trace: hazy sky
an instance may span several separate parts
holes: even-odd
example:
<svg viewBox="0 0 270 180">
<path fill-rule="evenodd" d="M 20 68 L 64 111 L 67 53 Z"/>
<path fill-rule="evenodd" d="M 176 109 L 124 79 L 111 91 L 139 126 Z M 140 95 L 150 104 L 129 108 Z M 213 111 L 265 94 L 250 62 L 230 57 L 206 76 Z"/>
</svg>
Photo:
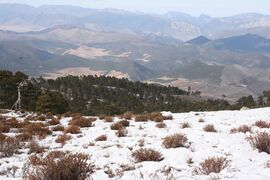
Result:
<svg viewBox="0 0 270 180">
<path fill-rule="evenodd" d="M 0 2 L 7 3 L 22 3 L 37 6 L 45 4 L 65 4 L 74 5 L 92 8 L 112 8 L 130 10 L 135 11 L 139 11 L 151 13 L 164 13 L 168 11 L 179 11 L 188 13 L 194 15 L 206 14 L 214 16 L 225 16 L 230 15 L 247 12 L 254 12 L 266 14 L 270 14 L 270 0 L 0 0 Z"/>
</svg>

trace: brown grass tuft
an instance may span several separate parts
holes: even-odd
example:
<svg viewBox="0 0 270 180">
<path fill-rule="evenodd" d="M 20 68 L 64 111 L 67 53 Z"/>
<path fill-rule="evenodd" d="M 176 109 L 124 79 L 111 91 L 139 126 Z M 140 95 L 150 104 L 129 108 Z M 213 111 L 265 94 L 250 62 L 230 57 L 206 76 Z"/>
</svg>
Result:
<svg viewBox="0 0 270 180">
<path fill-rule="evenodd" d="M 13 155 L 13 154 L 18 152 L 18 151 L 23 145 L 18 139 L 11 137 L 3 137 L 1 142 L 0 140 L 0 157 L 9 157 Z"/>
<path fill-rule="evenodd" d="M 175 135 L 168 136 L 163 139 L 163 143 L 162 143 L 164 147 L 168 149 L 169 148 L 187 147 L 187 142 L 188 140 L 186 136 L 182 134 L 173 134 Z"/>
<path fill-rule="evenodd" d="M 160 152 L 150 148 L 146 149 L 148 148 L 143 148 L 139 149 L 133 152 L 132 155 L 134 158 L 136 162 L 151 161 L 156 161 L 158 162 L 163 160 L 164 159 L 162 154 Z"/>
<path fill-rule="evenodd" d="M 167 115 L 162 117 L 164 118 L 162 119 L 167 120 L 173 120 L 173 116 L 171 115 Z"/>
<path fill-rule="evenodd" d="M 268 154 L 270 154 L 270 134 L 266 132 L 263 132 L 259 133 L 255 134 L 257 135 L 252 135 L 247 138 L 247 139 L 251 145 L 253 147 L 258 149 L 260 153 L 261 152 L 264 152 Z"/>
<path fill-rule="evenodd" d="M 52 118 L 49 122 L 48 120 L 48 124 L 51 125 L 57 125 L 61 122 L 56 118 Z"/>
<path fill-rule="evenodd" d="M 200 168 L 199 166 L 198 171 L 205 175 L 209 175 L 211 173 L 219 173 L 224 169 L 230 166 L 231 161 L 226 158 L 222 157 L 210 157 L 204 160 L 204 161 L 200 163 Z"/>
<path fill-rule="evenodd" d="M 123 120 L 112 124 L 111 127 L 112 130 L 117 130 L 122 129 L 129 126 L 129 121 L 125 120 Z"/>
<path fill-rule="evenodd" d="M 181 128 L 183 129 L 187 128 L 191 128 L 191 125 L 187 122 L 185 122 L 181 124 Z"/>
<path fill-rule="evenodd" d="M 58 125 L 53 127 L 52 126 L 52 131 L 64 131 L 65 130 L 64 126 L 60 125 Z"/>
<path fill-rule="evenodd" d="M 130 120 L 133 118 L 133 114 L 131 112 L 127 112 L 123 114 L 122 117 L 123 119 Z"/>
<path fill-rule="evenodd" d="M 71 122 L 70 120 L 69 125 L 72 125 L 82 127 L 90 127 L 92 126 L 92 122 L 96 120 L 91 118 L 86 118 L 82 116 L 79 114 L 80 115 L 75 115 L 73 116 Z"/>
<path fill-rule="evenodd" d="M 38 179 L 55 180 L 53 179 L 62 180 L 80 180 L 89 178 L 94 171 L 95 166 L 93 163 L 89 163 L 91 156 L 81 153 L 73 154 L 66 152 L 67 153 L 56 151 L 54 151 L 49 153 L 45 158 L 36 155 L 30 156 L 28 162 L 25 166 L 24 176 L 28 179 Z"/>
<path fill-rule="evenodd" d="M 154 112 L 148 115 L 150 116 L 149 119 L 156 122 L 163 122 L 164 118 L 163 120 L 163 115 L 159 112 Z"/>
<path fill-rule="evenodd" d="M 106 135 L 102 135 L 98 137 L 94 140 L 97 141 L 107 141 L 107 136 Z"/>
<path fill-rule="evenodd" d="M 215 125 L 209 124 L 207 125 L 202 129 L 206 132 L 217 132 L 217 131 L 214 126 Z"/>
<path fill-rule="evenodd" d="M 158 128 L 165 128 L 166 126 L 166 124 L 162 122 L 161 123 L 157 123 L 156 126 Z"/>
<path fill-rule="evenodd" d="M 45 138 L 47 135 L 52 134 L 52 130 L 51 132 L 47 126 L 42 123 L 31 123 L 27 124 L 23 129 L 23 132 L 27 134 L 28 133 L 32 135 L 32 136 L 35 135 L 39 137 L 40 138 Z"/>
<path fill-rule="evenodd" d="M 63 134 L 58 136 L 55 141 L 57 143 L 61 143 L 62 145 L 63 146 L 66 142 L 67 141 L 71 139 L 71 136 L 66 134 L 66 133 Z"/>
<path fill-rule="evenodd" d="M 128 133 L 128 131 L 124 128 L 120 128 L 122 129 L 118 129 L 116 133 L 117 137 L 126 137 Z"/>
<path fill-rule="evenodd" d="M 82 131 L 80 131 L 80 127 L 75 125 L 71 125 L 67 127 L 64 131 L 66 133 L 74 134 L 78 134 Z"/>
<path fill-rule="evenodd" d="M 109 116 L 106 116 L 104 119 L 105 122 L 113 122 L 113 117 Z"/>
<path fill-rule="evenodd" d="M 240 127 L 236 128 L 232 128 L 230 131 L 231 134 L 238 133 L 244 133 L 251 132 L 251 127 L 250 127 L 246 125 L 241 125 Z"/>
<path fill-rule="evenodd" d="M 260 128 L 270 128 L 270 123 L 269 123 L 265 121 L 260 120 L 256 121 L 254 125 Z"/>
<path fill-rule="evenodd" d="M 29 151 L 28 154 L 35 153 L 40 154 L 38 153 L 43 153 L 45 149 L 45 148 L 41 146 L 35 141 L 31 141 L 28 147 L 29 147 Z"/>
</svg>

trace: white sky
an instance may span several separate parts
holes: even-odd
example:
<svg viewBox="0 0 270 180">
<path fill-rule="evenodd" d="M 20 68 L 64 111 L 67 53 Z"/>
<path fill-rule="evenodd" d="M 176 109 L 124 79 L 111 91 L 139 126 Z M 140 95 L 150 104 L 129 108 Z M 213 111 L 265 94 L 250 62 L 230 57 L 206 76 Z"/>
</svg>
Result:
<svg viewBox="0 0 270 180">
<path fill-rule="evenodd" d="M 207 14 L 213 16 L 225 16 L 248 12 L 254 12 L 266 14 L 270 14 L 270 0 L 0 0 L 0 3 L 15 3 L 28 4 L 36 6 L 47 4 L 56 4 L 73 5 L 91 8 L 101 9 L 102 8 L 112 8 L 129 10 L 134 11 L 140 11 L 150 13 L 164 13 L 170 11 L 178 11 L 188 13 L 194 15 Z"/>
</svg>

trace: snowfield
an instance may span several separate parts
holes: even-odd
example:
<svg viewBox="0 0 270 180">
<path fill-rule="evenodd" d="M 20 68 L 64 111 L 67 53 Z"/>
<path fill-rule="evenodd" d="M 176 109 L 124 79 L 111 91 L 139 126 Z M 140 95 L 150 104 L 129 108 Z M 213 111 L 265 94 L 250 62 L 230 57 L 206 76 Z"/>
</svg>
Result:
<svg viewBox="0 0 270 180">
<path fill-rule="evenodd" d="M 80 152 L 92 155 L 91 160 L 96 165 L 95 172 L 91 175 L 94 180 L 116 179 L 131 180 L 147 179 L 151 180 L 180 179 L 187 180 L 196 179 L 194 180 L 223 179 L 256 180 L 270 180 L 270 155 L 264 152 L 260 152 L 256 149 L 252 147 L 246 138 L 252 134 L 259 132 L 265 132 L 270 133 L 270 128 L 260 128 L 254 125 L 255 121 L 262 120 L 270 123 L 270 108 L 257 109 L 237 111 L 202 112 L 196 112 L 173 114 L 169 112 L 162 112 L 163 115 L 172 115 L 174 120 L 164 120 L 166 128 L 156 128 L 157 123 L 152 121 L 144 122 L 135 122 L 135 120 L 130 120 L 130 125 L 126 128 L 127 132 L 127 137 L 117 137 L 114 130 L 110 130 L 113 123 L 98 119 L 93 122 L 93 127 L 81 128 L 81 133 L 77 134 L 69 134 L 73 137 L 64 145 L 54 142 L 59 134 L 64 134 L 61 132 L 55 132 L 44 139 L 37 139 L 38 144 L 47 148 L 46 153 L 55 150 L 76 152 Z M 22 179 L 23 175 L 23 167 L 30 155 L 26 146 L 17 153 L 10 157 L 4 157 L 0 159 L 0 179 Z M 219 173 L 212 173 L 207 176 L 195 170 L 200 167 L 200 163 L 208 157 L 226 157 L 231 161 L 230 165 L 224 169 Z M 140 162 L 136 162 L 131 153 L 142 147 L 145 148 L 152 148 L 162 153 L 164 160 L 157 162 L 148 161 Z M 188 139 L 189 146 L 183 147 L 166 149 L 162 144 L 163 138 L 177 133 L 185 134 Z M 251 132 L 243 133 L 230 133 L 231 128 L 237 128 L 242 125 L 247 125 L 252 127 Z M 1 115 L 8 117 L 16 117 L 19 121 L 23 121 L 24 117 L 17 113 L 12 112 Z M 205 132 L 203 129 L 206 124 L 213 124 L 217 132 Z M 66 127 L 72 118 L 61 118 L 60 123 Z M 107 141 L 96 141 L 94 140 L 101 135 L 107 135 Z M 186 122 L 190 124 L 189 128 L 181 128 L 181 124 Z M 5 135 L 12 136 L 16 136 L 15 132 L 10 132 Z M 112 120 L 116 122 L 120 120 L 117 116 Z"/>
</svg>

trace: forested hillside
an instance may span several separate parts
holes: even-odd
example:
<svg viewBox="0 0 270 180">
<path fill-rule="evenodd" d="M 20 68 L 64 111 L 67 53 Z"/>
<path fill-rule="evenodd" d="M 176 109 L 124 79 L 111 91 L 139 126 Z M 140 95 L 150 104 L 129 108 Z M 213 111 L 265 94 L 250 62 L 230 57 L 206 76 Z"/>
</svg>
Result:
<svg viewBox="0 0 270 180">
<path fill-rule="evenodd" d="M 87 115 L 105 114 L 110 115 L 121 114 L 125 112 L 130 111 L 137 113 L 159 111 L 186 112 L 187 111 L 216 110 L 232 108 L 229 103 L 223 100 L 204 100 L 198 96 L 199 92 L 188 92 L 175 87 L 166 87 L 164 86 L 139 82 L 133 82 L 126 79 L 118 79 L 113 77 L 95 76 L 69 76 L 58 78 L 54 80 L 51 79 L 47 80 L 41 77 L 36 79 L 28 79 L 28 76 L 20 72 L 14 73 L 7 71 L 0 71 L 0 108 L 11 108 L 17 97 L 17 84 L 23 81 L 26 82 L 22 89 L 22 108 L 26 110 L 42 112 L 63 113 L 68 111 L 75 112 L 80 112 Z"/>
</svg>

